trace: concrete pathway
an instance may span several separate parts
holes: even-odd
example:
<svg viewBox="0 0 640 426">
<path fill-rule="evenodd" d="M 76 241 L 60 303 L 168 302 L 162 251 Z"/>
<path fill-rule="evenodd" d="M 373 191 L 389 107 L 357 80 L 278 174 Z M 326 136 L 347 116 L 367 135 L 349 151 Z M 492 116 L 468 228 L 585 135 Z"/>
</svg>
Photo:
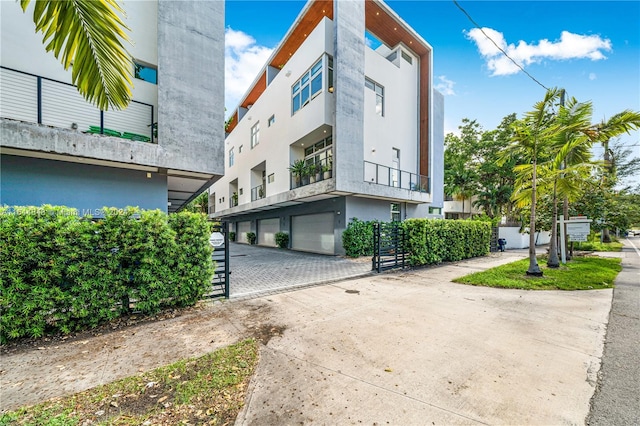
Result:
<svg viewBox="0 0 640 426">
<path fill-rule="evenodd" d="M 235 243 L 230 243 L 230 295 L 232 299 L 255 297 L 313 285 L 323 284 L 349 278 L 360 277 L 371 274 L 371 259 L 359 259 L 355 260 L 336 256 L 330 256 Z"/>
<path fill-rule="evenodd" d="M 640 425 L 640 237 L 630 237 L 625 242 L 622 254 L 623 271 L 619 274 L 615 283 L 612 306 L 607 330 L 601 371 L 599 372 L 597 389 L 592 399 L 592 408 L 587 420 L 587 425 Z"/>
</svg>

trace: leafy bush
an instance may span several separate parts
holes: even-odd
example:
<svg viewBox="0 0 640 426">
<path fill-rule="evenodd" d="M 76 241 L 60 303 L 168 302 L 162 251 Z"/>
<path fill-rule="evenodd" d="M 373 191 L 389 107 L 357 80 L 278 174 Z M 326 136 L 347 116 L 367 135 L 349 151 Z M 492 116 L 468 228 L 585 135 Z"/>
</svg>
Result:
<svg viewBox="0 0 640 426">
<path fill-rule="evenodd" d="M 491 232 L 491 223 L 481 221 L 430 219 L 409 219 L 401 223 L 407 234 L 407 248 L 410 253 L 410 260 L 413 265 L 437 264 L 448 261 L 456 261 L 468 258 L 486 255 L 489 251 Z"/>
<path fill-rule="evenodd" d="M 276 245 L 280 248 L 288 248 L 289 240 L 289 236 L 287 233 L 283 232 L 277 232 L 275 235 L 275 239 Z"/>
<path fill-rule="evenodd" d="M 0 254 L 0 272 L 3 278 L 0 299 L 1 319 L 0 342 L 25 336 L 39 337 L 48 332 L 68 333 L 75 330 L 94 327 L 129 311 L 130 304 L 140 313 L 151 314 L 166 306 L 184 306 L 193 304 L 208 290 L 213 272 L 209 242 L 209 226 L 204 215 L 191 213 L 181 213 L 170 216 L 158 211 L 143 211 L 134 208 L 118 209 L 104 209 L 104 219 L 94 221 L 79 217 L 75 209 L 47 206 L 40 207 L 14 208 L 0 208 L 0 238 L 3 244 Z"/>
<path fill-rule="evenodd" d="M 236 241 L 236 233 L 232 231 L 230 232 L 229 233 L 229 241 L 234 242 Z"/>
<path fill-rule="evenodd" d="M 342 235 L 342 243 L 347 256 L 351 257 L 368 256 L 373 256 L 373 221 L 362 221 L 353 217 Z"/>
<path fill-rule="evenodd" d="M 252 245 L 256 243 L 256 234 L 253 232 L 247 232 L 246 235 L 247 242 Z"/>
</svg>

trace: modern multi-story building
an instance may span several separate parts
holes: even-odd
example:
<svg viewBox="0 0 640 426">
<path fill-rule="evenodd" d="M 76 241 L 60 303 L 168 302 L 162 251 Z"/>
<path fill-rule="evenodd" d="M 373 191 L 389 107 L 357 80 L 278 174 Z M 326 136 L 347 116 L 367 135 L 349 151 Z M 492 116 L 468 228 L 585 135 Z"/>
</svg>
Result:
<svg viewBox="0 0 640 426">
<path fill-rule="evenodd" d="M 210 217 L 229 221 L 238 241 L 246 242 L 246 232 L 256 232 L 258 244 L 273 246 L 275 232 L 289 233 L 291 249 L 331 254 L 343 254 L 341 235 L 351 218 L 388 221 L 416 217 L 440 217 L 443 204 L 443 97 L 432 88 L 433 51 L 430 45 L 383 2 L 378 0 L 334 1 L 310 0 L 246 93 L 228 123 L 225 145 L 225 175 L 209 189 Z M 380 46 L 370 47 L 370 41 Z"/>
<path fill-rule="evenodd" d="M 98 214 L 102 207 L 136 206 L 172 212 L 210 186 L 224 172 L 224 1 L 161 1 L 132 1 L 123 4 L 133 46 L 127 46 L 135 61 L 133 101 L 127 109 L 120 111 L 101 111 L 85 101 L 71 84 L 71 76 L 51 54 L 45 52 L 41 34 L 36 34 L 32 17 L 34 1 L 25 14 L 17 2 L 0 2 L 1 28 L 0 93 L 1 205 L 65 205 L 77 208 L 80 213 Z"/>
</svg>

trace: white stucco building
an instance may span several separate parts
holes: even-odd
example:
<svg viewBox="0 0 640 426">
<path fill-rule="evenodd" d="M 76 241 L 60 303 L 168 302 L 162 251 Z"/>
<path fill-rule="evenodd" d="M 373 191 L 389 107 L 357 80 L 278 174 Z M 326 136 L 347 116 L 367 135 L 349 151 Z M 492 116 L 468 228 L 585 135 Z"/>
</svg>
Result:
<svg viewBox="0 0 640 426">
<path fill-rule="evenodd" d="M 71 84 L 71 75 L 52 54 L 45 51 L 42 34 L 36 33 L 32 15 L 35 1 L 24 14 L 18 2 L 0 1 L 1 36 L 0 79 L 0 120 L 1 180 L 0 204 L 38 206 L 42 204 L 64 205 L 77 208 L 80 213 L 96 214 L 103 207 L 135 206 L 172 212 L 203 191 L 223 174 L 224 108 L 224 1 L 168 1 L 123 1 L 131 45 L 125 44 L 135 63 L 133 102 L 123 111 L 101 111 L 85 101 Z"/>
<path fill-rule="evenodd" d="M 443 97 L 432 88 L 432 47 L 382 1 L 311 1 L 306 5 L 232 114 L 225 143 L 225 175 L 209 189 L 209 217 L 228 221 L 239 242 L 246 242 L 246 232 L 256 232 L 258 245 L 275 246 L 275 232 L 289 233 L 291 249 L 330 254 L 343 254 L 341 235 L 351 218 L 386 221 L 429 216 L 440 217 L 443 204 Z M 382 44 L 374 50 L 368 46 L 367 38 L 375 38 Z M 294 170 L 296 164 L 307 166 L 301 173 Z"/>
</svg>

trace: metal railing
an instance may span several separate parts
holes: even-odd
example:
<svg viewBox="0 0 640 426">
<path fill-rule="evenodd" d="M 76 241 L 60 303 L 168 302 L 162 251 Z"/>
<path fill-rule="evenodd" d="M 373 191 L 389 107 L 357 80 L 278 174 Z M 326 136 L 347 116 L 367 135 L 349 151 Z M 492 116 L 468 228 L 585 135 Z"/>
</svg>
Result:
<svg viewBox="0 0 640 426">
<path fill-rule="evenodd" d="M 135 140 L 156 143 L 153 105 L 133 100 L 125 110 L 102 111 L 84 99 L 72 84 L 2 66 L 0 66 L 0 90 L 2 97 L 0 104 L 0 117 L 62 128 L 72 128 L 83 132 L 105 134 Z"/>
<path fill-rule="evenodd" d="M 429 177 L 371 162 L 364 160 L 364 181 L 386 186 L 399 188 L 424 193 L 429 193 L 430 189 L 430 179 Z"/>
<path fill-rule="evenodd" d="M 265 198 L 266 192 L 265 185 L 261 184 L 251 189 L 251 201 L 255 201 L 259 199 Z"/>
<path fill-rule="evenodd" d="M 333 174 L 332 165 L 332 158 L 326 158 L 317 162 L 306 164 L 304 170 L 298 171 L 290 171 L 290 189 L 293 189 L 311 184 L 332 178 Z"/>
</svg>

